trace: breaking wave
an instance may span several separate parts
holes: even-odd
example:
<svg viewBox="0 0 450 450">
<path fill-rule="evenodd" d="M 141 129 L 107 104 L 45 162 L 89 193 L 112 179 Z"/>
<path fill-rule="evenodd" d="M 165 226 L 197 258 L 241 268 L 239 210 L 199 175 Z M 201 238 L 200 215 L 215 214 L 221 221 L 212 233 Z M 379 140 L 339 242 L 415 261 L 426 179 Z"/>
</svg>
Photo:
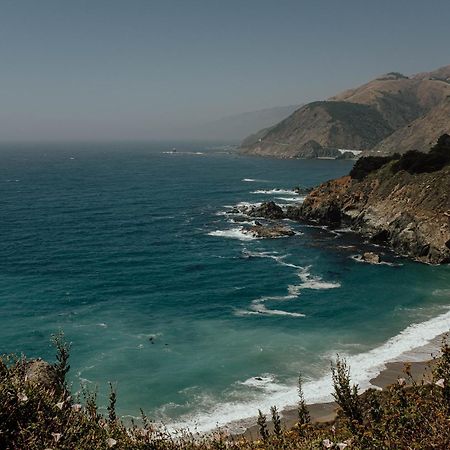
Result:
<svg viewBox="0 0 450 450">
<path fill-rule="evenodd" d="M 169 426 L 169 430 L 177 430 L 185 428 L 195 429 L 199 432 L 209 432 L 220 426 L 232 432 L 238 432 L 253 424 L 258 410 L 268 411 L 273 404 L 280 409 L 295 407 L 297 399 L 297 384 L 290 385 L 276 382 L 276 376 L 271 374 L 265 374 L 235 383 L 248 388 L 247 401 L 230 401 L 217 404 L 208 411 L 200 414 L 187 415 Z M 387 362 L 403 360 L 409 352 L 429 344 L 438 336 L 448 331 L 448 325 L 450 321 L 450 310 L 438 316 L 421 323 L 412 324 L 398 334 L 379 346 L 367 352 L 353 355 L 344 355 L 351 370 L 352 380 L 364 390 L 372 386 L 370 381 L 384 369 Z M 331 393 L 333 388 L 330 374 L 326 371 L 322 377 L 304 383 L 303 388 L 306 402 L 310 404 L 327 402 L 333 400 Z"/>
</svg>

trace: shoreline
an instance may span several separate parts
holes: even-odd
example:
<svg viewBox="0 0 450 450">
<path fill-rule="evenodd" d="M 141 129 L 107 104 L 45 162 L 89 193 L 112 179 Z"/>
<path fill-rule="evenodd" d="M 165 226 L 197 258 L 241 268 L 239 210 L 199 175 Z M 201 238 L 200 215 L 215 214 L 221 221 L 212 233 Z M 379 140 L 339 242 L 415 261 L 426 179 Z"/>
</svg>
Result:
<svg viewBox="0 0 450 450">
<path fill-rule="evenodd" d="M 375 386 L 382 387 L 396 382 L 397 378 L 407 378 L 403 372 L 404 363 L 411 364 L 414 377 L 419 380 L 430 360 L 439 354 L 443 337 L 449 334 L 450 326 L 450 308 L 446 312 L 425 321 L 412 324 L 379 346 L 367 352 L 347 356 L 346 360 L 349 368 L 352 383 L 358 384 L 361 393 Z M 173 432 L 188 429 L 195 430 L 196 434 L 204 436 L 219 431 L 229 436 L 257 439 L 258 433 L 257 422 L 259 409 L 267 416 L 267 422 L 270 428 L 270 407 L 277 406 L 283 425 L 288 428 L 294 425 L 297 417 L 297 403 L 298 397 L 296 385 L 291 386 L 285 385 L 281 390 L 268 393 L 258 400 L 254 399 L 249 403 L 225 403 L 206 414 L 191 416 L 186 420 L 167 424 L 167 428 Z M 303 383 L 303 390 L 308 408 L 314 422 L 327 422 L 334 419 L 336 406 L 333 402 L 331 373 L 327 372 L 318 378 L 309 380 Z"/>
<path fill-rule="evenodd" d="M 360 395 L 371 387 L 383 389 L 397 382 L 398 378 L 406 378 L 404 370 L 406 365 L 410 366 L 410 370 L 413 380 L 419 383 L 423 380 L 426 383 L 431 380 L 431 372 L 435 363 L 432 357 L 438 354 L 442 340 L 448 333 L 443 333 L 432 339 L 428 344 L 424 345 L 405 353 L 401 359 L 386 362 L 384 367 L 377 375 L 370 379 L 368 387 L 360 390 Z M 336 402 L 333 401 L 329 402 L 320 402 L 307 404 L 312 423 L 318 424 L 332 423 L 335 419 L 337 415 L 338 406 Z M 280 410 L 280 414 L 282 423 L 285 428 L 289 429 L 295 426 L 297 422 L 297 409 L 291 407 Z M 231 433 L 236 437 L 244 437 L 250 440 L 260 439 L 258 424 L 254 423 L 240 433 Z M 272 426 L 272 422 L 268 420 L 269 430 Z"/>
</svg>

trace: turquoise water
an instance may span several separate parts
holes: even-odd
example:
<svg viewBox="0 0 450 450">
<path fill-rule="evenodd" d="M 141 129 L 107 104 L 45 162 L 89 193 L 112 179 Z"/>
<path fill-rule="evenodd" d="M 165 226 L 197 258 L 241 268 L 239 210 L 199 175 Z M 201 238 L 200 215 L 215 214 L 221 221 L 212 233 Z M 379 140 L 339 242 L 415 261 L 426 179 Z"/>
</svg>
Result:
<svg viewBox="0 0 450 450">
<path fill-rule="evenodd" d="M 280 407 L 295 403 L 295 383 L 300 370 L 307 382 L 305 389 L 308 401 L 329 399 L 329 363 L 337 352 L 348 356 L 354 376 L 364 387 L 385 361 L 426 342 L 450 327 L 450 267 L 434 267 L 413 263 L 386 253 L 383 258 L 392 264 L 370 265 L 352 259 L 359 248 L 372 248 L 345 230 L 333 233 L 320 228 L 290 223 L 298 235 L 272 240 L 249 239 L 227 212 L 236 204 L 274 199 L 282 204 L 302 201 L 290 190 L 296 185 L 307 187 L 349 172 L 351 161 L 285 161 L 244 157 L 215 151 L 208 152 L 198 145 L 179 145 L 177 154 L 166 153 L 173 145 L 126 144 L 30 145 L 0 147 L 1 220 L 0 225 L 0 351 L 53 358 L 49 336 L 61 328 L 72 343 L 71 376 L 74 392 L 84 383 L 99 390 L 100 404 L 105 405 L 109 380 L 117 387 L 119 412 L 124 416 L 137 416 L 141 407 L 152 417 L 170 424 L 196 426 L 201 430 L 254 415 L 258 407 L 265 410 L 274 403 Z"/>
</svg>

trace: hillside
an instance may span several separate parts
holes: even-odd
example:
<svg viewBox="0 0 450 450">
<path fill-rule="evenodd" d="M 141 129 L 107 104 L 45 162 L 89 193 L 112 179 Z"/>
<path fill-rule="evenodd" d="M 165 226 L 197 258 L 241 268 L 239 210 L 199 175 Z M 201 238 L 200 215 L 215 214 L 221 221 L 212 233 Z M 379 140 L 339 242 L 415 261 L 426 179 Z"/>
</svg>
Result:
<svg viewBox="0 0 450 450">
<path fill-rule="evenodd" d="M 403 153 L 411 149 L 416 149 L 422 151 L 426 151 L 434 142 L 437 136 L 450 131 L 450 96 L 447 96 L 443 101 L 433 108 L 427 113 L 421 116 L 407 125 L 397 130 L 374 147 L 366 154 L 391 154 L 393 151 Z"/>
<path fill-rule="evenodd" d="M 448 112 L 448 103 L 450 96 L 450 65 L 431 72 L 422 73 L 410 77 L 397 73 L 389 73 L 356 88 L 347 90 L 332 97 L 327 101 L 310 103 L 297 110 L 284 120 L 273 126 L 257 133 L 243 141 L 241 148 L 243 153 L 285 158 L 308 157 L 303 146 L 312 140 L 321 145 L 325 150 L 331 148 L 341 148 L 389 153 L 399 150 L 404 151 L 411 149 L 410 145 L 417 145 L 419 149 L 424 150 L 442 133 L 450 131 L 450 116 Z"/>
</svg>

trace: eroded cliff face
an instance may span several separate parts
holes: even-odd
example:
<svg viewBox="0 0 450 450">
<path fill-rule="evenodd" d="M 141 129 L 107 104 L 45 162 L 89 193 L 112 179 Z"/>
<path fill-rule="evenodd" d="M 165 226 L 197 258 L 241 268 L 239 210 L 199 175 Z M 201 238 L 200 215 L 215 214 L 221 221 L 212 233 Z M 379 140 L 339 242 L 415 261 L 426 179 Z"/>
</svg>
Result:
<svg viewBox="0 0 450 450">
<path fill-rule="evenodd" d="M 287 216 L 293 219 L 306 219 L 333 226 L 348 226 L 377 243 L 386 244 L 398 253 L 426 263 L 450 263 L 450 165 L 438 171 L 427 173 L 411 174 L 403 170 L 396 173 L 392 172 L 392 164 L 388 164 L 359 181 L 347 176 L 321 184 L 309 194 L 301 207 L 288 209 Z"/>
</svg>

